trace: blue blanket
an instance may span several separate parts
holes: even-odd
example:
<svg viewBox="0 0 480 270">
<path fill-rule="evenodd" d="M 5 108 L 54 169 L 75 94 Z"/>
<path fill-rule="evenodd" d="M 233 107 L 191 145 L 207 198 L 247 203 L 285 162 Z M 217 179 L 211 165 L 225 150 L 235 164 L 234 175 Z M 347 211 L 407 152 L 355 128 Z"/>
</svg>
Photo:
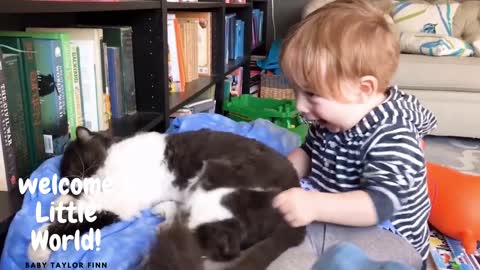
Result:
<svg viewBox="0 0 480 270">
<path fill-rule="evenodd" d="M 153 215 L 150 210 L 145 210 L 140 217 L 133 220 L 120 222 L 103 228 L 101 232 L 102 237 L 99 251 L 77 251 L 71 243 L 65 251 L 61 249 L 51 255 L 50 262 L 82 262 L 86 270 L 89 262 L 107 262 L 107 269 L 121 270 L 126 269 L 134 269 L 149 249 L 155 238 L 155 228 L 162 222 L 162 218 Z M 175 133 L 204 128 L 235 133 L 247 137 L 256 139 L 266 144 L 284 155 L 299 145 L 300 141 L 298 136 L 265 120 L 259 119 L 250 123 L 240 122 L 235 122 L 223 116 L 214 114 L 198 114 L 175 119 L 166 133 Z M 37 201 L 42 202 L 42 216 L 48 213 L 50 204 L 56 197 L 52 194 L 43 194 L 39 193 L 31 194 L 27 191 L 21 209 L 14 218 L 9 229 L 0 263 L 0 269 L 11 270 L 27 269 L 26 265 L 29 261 L 27 255 L 27 249 L 30 242 L 32 230 L 38 229 L 42 224 L 37 224 L 35 216 L 35 209 Z M 59 174 L 59 165 L 61 156 L 57 156 L 46 161 L 32 173 L 31 179 L 47 177 L 51 179 L 54 174 Z M 46 269 L 74 269 L 66 267 L 56 268 L 49 263 Z"/>
</svg>

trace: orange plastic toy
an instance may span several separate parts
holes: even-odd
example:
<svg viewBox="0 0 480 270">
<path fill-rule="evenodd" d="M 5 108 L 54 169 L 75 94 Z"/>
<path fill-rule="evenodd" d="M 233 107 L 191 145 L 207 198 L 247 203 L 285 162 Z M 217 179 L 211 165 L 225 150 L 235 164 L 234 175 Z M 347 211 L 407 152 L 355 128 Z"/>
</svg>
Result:
<svg viewBox="0 0 480 270">
<path fill-rule="evenodd" d="M 430 224 L 442 233 L 452 238 L 460 240 L 465 249 L 468 254 L 472 254 L 476 249 L 477 245 L 477 241 L 480 241 L 480 176 L 468 175 L 446 167 L 431 163 L 427 163 L 427 179 L 430 199 L 432 205 L 431 214 L 429 220 Z"/>
</svg>

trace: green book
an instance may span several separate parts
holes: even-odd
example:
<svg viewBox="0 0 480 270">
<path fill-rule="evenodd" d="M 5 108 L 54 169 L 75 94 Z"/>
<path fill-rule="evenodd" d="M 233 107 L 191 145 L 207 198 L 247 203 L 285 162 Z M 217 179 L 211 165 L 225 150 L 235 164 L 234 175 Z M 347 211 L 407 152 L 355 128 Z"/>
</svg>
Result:
<svg viewBox="0 0 480 270">
<path fill-rule="evenodd" d="M 8 191 L 12 190 L 17 181 L 18 176 L 17 171 L 15 152 L 13 143 L 12 130 L 10 120 L 9 106 L 7 100 L 7 90 L 6 81 L 2 51 L 0 47 L 0 191 Z"/>
<path fill-rule="evenodd" d="M 75 137 L 76 120 L 75 116 L 71 56 L 69 35 L 62 33 L 19 32 L 0 32 L 0 36 L 21 37 L 30 37 L 34 40 L 35 56 L 39 86 L 39 91 L 41 103 L 41 111 L 42 125 L 45 149 L 46 155 L 58 155 L 63 153 L 65 147 L 70 139 Z M 49 43 L 47 50 L 45 43 Z"/>
<path fill-rule="evenodd" d="M 33 42 L 32 38 L 2 37 L 0 35 L 0 45 L 2 48 L 4 53 L 11 53 L 18 54 L 20 67 L 23 102 L 25 113 L 25 119 L 28 142 L 28 146 L 32 167 L 36 169 L 45 158 L 41 120 L 41 113 L 39 93 L 36 64 L 35 60 Z"/>
<path fill-rule="evenodd" d="M 55 33 L 33 32 L 0 31 L 0 36 L 19 37 L 29 37 L 35 40 L 41 39 L 46 40 L 59 40 L 61 45 L 60 55 L 63 61 L 63 75 L 64 93 L 61 93 L 65 101 L 59 103 L 61 104 L 59 105 L 66 104 L 66 108 L 59 110 L 61 111 L 65 110 L 67 115 L 68 127 L 71 139 L 75 139 L 76 134 L 75 130 L 77 125 L 76 121 L 75 110 L 73 84 L 72 75 L 73 77 L 72 61 L 71 52 L 70 35 L 63 33 Z"/>
<path fill-rule="evenodd" d="M 7 54 L 3 53 L 3 68 L 6 80 L 6 91 L 7 99 L 13 143 L 15 151 L 17 168 L 19 177 L 28 177 L 31 171 L 34 169 L 30 161 L 28 149 L 25 120 L 25 109 L 24 111 L 22 92 L 23 92 L 20 71 L 20 60 L 18 54 Z"/>
</svg>

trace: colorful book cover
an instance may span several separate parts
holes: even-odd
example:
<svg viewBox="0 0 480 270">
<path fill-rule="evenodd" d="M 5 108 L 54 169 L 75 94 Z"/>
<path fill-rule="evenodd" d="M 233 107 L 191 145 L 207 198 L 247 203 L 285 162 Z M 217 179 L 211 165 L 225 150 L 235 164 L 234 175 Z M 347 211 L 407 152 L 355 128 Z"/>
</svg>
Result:
<svg viewBox="0 0 480 270">
<path fill-rule="evenodd" d="M 477 251 L 473 254 L 467 255 L 460 241 L 453 239 L 449 237 L 445 236 L 436 230 L 432 228 L 430 232 L 430 252 L 433 260 L 438 270 L 454 269 L 455 270 L 480 270 L 480 244 L 479 242 Z"/>
<path fill-rule="evenodd" d="M 50 155 L 55 155 L 62 154 L 69 140 L 68 132 L 68 126 L 66 110 L 64 84 L 63 59 L 60 41 L 52 39 L 34 39 L 34 44 L 36 53 L 38 76 L 42 114 L 42 121 L 44 136 L 44 141 L 46 153 Z"/>
</svg>

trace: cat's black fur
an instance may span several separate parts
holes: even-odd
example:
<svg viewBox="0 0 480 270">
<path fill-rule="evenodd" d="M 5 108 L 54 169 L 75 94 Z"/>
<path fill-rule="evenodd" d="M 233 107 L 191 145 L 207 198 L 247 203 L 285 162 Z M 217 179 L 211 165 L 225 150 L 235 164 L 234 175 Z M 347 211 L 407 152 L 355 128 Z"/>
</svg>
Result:
<svg viewBox="0 0 480 270">
<path fill-rule="evenodd" d="M 199 171 L 203 170 L 197 184 L 206 190 L 211 190 L 224 187 L 230 187 L 238 189 L 223 198 L 222 204 L 233 213 L 234 218 L 201 225 L 193 232 L 204 255 L 211 259 L 219 261 L 227 261 L 239 256 L 241 251 L 256 245 L 241 261 L 230 268 L 233 269 L 265 269 L 270 262 L 291 246 L 297 245 L 303 240 L 305 232 L 304 227 L 296 228 L 290 228 L 276 210 L 272 206 L 272 198 L 283 190 L 298 186 L 298 178 L 292 165 L 286 158 L 265 145 L 254 140 L 228 133 L 205 130 L 177 134 L 168 138 L 168 145 L 165 151 L 169 169 L 175 172 L 176 178 L 175 184 L 183 188 L 189 185 L 188 180 L 197 175 Z M 160 264 L 153 268 L 153 264 L 161 258 L 153 257 L 152 261 L 148 261 L 146 269 L 163 269 Z M 190 269 L 183 266 L 183 262 L 179 261 L 175 269 Z M 152 254 L 157 256 L 165 258 L 163 254 Z M 176 264 L 170 259 L 170 265 Z M 162 241 L 158 241 L 158 245 L 162 245 Z M 160 238 L 166 237 L 160 233 Z M 169 248 L 165 245 L 162 249 Z"/>
<path fill-rule="evenodd" d="M 272 198 L 283 190 L 298 186 L 298 178 L 292 165 L 285 157 L 263 144 L 251 139 L 229 133 L 200 130 L 171 135 L 167 137 L 164 155 L 169 170 L 174 172 L 175 178 L 174 184 L 180 189 L 190 189 L 201 188 L 207 191 L 219 188 L 229 187 L 237 189 L 223 198 L 221 203 L 232 212 L 234 218 L 199 225 L 193 232 L 186 227 L 189 216 L 188 209 L 183 209 L 179 212 L 175 221 L 176 226 L 160 229 L 157 241 L 144 265 L 144 269 L 174 270 L 187 270 L 204 269 L 194 263 L 202 262 L 201 255 L 217 261 L 228 261 L 239 256 L 241 251 L 250 248 L 249 253 L 230 269 L 246 270 L 265 269 L 270 262 L 291 246 L 299 244 L 304 238 L 305 228 L 290 228 L 278 212 L 272 206 Z M 91 177 L 102 165 L 106 158 L 108 148 L 118 140 L 80 127 L 77 131 L 77 139 L 68 146 L 61 162 L 61 176 L 69 179 Z M 114 213 L 98 213 L 97 217 L 106 215 L 100 224 L 88 224 L 90 228 L 94 226 L 98 228 L 114 223 L 119 219 Z M 198 175 L 198 182 L 193 184 L 188 181 Z M 52 223 L 58 234 L 62 234 L 62 228 L 57 228 Z"/>
<path fill-rule="evenodd" d="M 64 152 L 60 165 L 60 176 L 63 178 L 67 178 L 71 181 L 75 178 L 84 179 L 93 176 L 96 171 L 101 167 L 106 158 L 108 149 L 112 144 L 121 140 L 121 138 L 109 136 L 105 133 L 99 132 L 93 132 L 83 127 L 78 127 L 76 131 L 76 139 L 68 144 Z M 69 194 L 74 197 L 78 198 L 79 195 L 75 195 L 70 192 Z"/>
</svg>

